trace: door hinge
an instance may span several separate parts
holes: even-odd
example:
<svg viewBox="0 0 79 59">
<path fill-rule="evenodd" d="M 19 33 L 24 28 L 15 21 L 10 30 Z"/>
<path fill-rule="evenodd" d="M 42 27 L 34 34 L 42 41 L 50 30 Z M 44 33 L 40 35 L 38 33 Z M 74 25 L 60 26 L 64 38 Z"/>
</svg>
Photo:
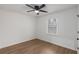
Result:
<svg viewBox="0 0 79 59">
<path fill-rule="evenodd" d="M 79 15 L 76 16 L 79 17 Z"/>
<path fill-rule="evenodd" d="M 79 38 L 76 39 L 79 40 Z"/>
</svg>

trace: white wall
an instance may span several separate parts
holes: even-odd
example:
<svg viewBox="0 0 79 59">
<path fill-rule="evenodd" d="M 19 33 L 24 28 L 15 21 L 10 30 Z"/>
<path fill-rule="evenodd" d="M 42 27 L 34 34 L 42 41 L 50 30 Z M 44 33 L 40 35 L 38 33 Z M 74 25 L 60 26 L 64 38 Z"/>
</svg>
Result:
<svg viewBox="0 0 79 59">
<path fill-rule="evenodd" d="M 76 34 L 77 30 L 77 21 L 78 21 L 76 16 L 77 14 L 77 7 L 73 7 L 73 8 L 65 10 L 58 12 L 43 16 L 38 17 L 37 24 L 38 24 L 37 27 L 37 37 L 43 40 L 49 41 L 49 42 L 60 45 L 61 46 L 69 48 L 75 50 L 76 44 L 75 46 L 75 42 L 77 37 L 77 32 Z M 57 31 L 56 35 L 57 36 L 53 35 L 47 33 L 47 28 L 48 24 L 47 23 L 48 19 L 52 18 L 50 17 L 55 18 L 56 18 L 57 24 Z"/>
<path fill-rule="evenodd" d="M 33 38 L 34 37 L 33 33 L 34 35 L 35 27 L 35 17 L 28 16 L 23 14 L 12 12 L 1 10 L 0 11 L 0 48 L 6 47 L 14 44 L 21 43 L 19 42 L 27 41 Z"/>
</svg>

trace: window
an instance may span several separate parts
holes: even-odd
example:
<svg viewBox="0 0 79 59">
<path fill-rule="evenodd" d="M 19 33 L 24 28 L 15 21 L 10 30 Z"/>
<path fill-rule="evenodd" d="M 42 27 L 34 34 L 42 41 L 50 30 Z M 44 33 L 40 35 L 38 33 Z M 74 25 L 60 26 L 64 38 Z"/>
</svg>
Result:
<svg viewBox="0 0 79 59">
<path fill-rule="evenodd" d="M 52 20 L 52 18 L 48 20 L 48 33 L 55 34 L 56 34 L 56 19 L 54 17 Z"/>
</svg>

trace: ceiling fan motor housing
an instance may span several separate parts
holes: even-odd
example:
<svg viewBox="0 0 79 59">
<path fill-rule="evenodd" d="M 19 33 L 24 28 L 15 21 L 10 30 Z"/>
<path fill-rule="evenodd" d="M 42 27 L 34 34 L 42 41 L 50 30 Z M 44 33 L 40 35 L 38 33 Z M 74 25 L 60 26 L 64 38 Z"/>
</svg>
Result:
<svg viewBox="0 0 79 59">
<path fill-rule="evenodd" d="M 39 10 L 39 6 L 35 6 L 35 9 L 38 10 Z"/>
</svg>

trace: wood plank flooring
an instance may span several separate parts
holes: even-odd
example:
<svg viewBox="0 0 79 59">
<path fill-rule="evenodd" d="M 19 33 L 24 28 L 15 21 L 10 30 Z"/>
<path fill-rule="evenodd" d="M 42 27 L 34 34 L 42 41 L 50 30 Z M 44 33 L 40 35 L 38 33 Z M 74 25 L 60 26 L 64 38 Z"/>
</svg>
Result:
<svg viewBox="0 0 79 59">
<path fill-rule="evenodd" d="M 53 44 L 52 44 L 48 42 L 43 41 L 38 39 L 35 39 L 21 43 L 11 46 L 4 48 L 0 49 L 0 54 L 76 54 L 77 52 L 73 50 L 66 48 Z"/>
</svg>

